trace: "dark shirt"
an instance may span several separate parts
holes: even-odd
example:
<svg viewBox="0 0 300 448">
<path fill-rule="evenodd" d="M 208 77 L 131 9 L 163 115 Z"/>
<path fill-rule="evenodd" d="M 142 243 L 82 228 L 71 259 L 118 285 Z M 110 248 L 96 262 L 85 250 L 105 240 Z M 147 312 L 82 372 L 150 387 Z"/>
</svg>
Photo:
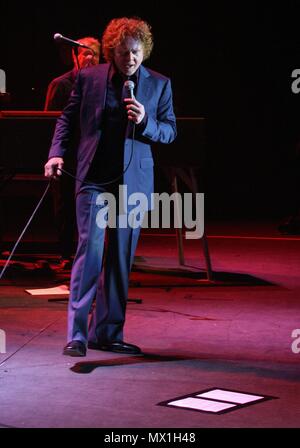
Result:
<svg viewBox="0 0 300 448">
<path fill-rule="evenodd" d="M 123 91 L 124 82 L 129 78 L 121 75 L 112 65 L 108 78 L 105 108 L 101 126 L 102 132 L 100 141 L 91 165 L 86 177 L 86 181 L 97 184 L 110 181 L 120 177 L 115 184 L 105 186 L 105 190 L 112 191 L 115 186 L 122 183 L 123 164 L 124 152 L 124 141 L 128 122 L 126 108 L 123 99 L 128 96 L 128 92 Z M 137 87 L 138 72 L 128 79 L 132 79 Z"/>
</svg>

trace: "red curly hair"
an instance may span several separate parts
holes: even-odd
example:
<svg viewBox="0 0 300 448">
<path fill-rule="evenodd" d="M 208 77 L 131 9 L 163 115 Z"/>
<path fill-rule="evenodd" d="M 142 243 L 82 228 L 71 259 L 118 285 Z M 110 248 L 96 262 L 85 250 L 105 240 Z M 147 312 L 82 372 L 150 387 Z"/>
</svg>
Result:
<svg viewBox="0 0 300 448">
<path fill-rule="evenodd" d="M 132 18 L 124 17 L 120 18 L 112 19 L 107 26 L 103 34 L 102 41 L 102 47 L 104 58 L 110 62 L 114 60 L 114 49 L 123 42 L 126 37 L 131 37 L 134 39 L 139 40 L 142 44 L 144 52 L 144 61 L 150 56 L 153 46 L 153 38 L 150 25 L 146 22 L 136 17 Z"/>
</svg>

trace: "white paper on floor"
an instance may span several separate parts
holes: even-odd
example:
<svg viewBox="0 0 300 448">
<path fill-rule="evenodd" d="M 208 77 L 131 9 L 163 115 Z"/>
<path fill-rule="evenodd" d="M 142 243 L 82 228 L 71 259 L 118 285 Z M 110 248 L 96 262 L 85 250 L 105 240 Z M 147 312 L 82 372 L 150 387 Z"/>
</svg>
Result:
<svg viewBox="0 0 300 448">
<path fill-rule="evenodd" d="M 193 410 L 204 412 L 219 414 L 242 408 L 248 406 L 265 401 L 277 398 L 277 397 L 266 396 L 254 394 L 247 392 L 234 391 L 218 388 L 208 389 L 199 392 L 199 391 L 188 395 L 175 398 L 157 404 L 161 406 L 167 406 Z"/>
<path fill-rule="evenodd" d="M 197 395 L 197 397 L 201 397 L 206 398 L 233 403 L 243 404 L 262 399 L 265 397 L 261 396 L 237 392 L 230 391 L 219 389 L 215 389 L 208 392 L 202 393 Z"/>
<path fill-rule="evenodd" d="M 34 289 L 24 290 L 31 295 L 69 295 L 69 289 L 67 285 L 60 285 L 60 286 L 49 288 L 38 289 Z"/>
<path fill-rule="evenodd" d="M 180 400 L 172 401 L 168 403 L 171 407 L 172 406 L 187 408 L 209 412 L 219 412 L 229 408 L 236 407 L 236 404 L 225 403 L 197 398 L 188 397 Z"/>
</svg>

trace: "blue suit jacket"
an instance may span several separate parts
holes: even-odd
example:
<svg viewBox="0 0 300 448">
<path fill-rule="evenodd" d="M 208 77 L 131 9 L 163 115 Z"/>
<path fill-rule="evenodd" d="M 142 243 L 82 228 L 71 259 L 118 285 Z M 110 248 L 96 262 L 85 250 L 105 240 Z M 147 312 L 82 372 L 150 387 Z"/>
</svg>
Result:
<svg viewBox="0 0 300 448">
<path fill-rule="evenodd" d="M 101 64 L 90 68 L 84 69 L 79 72 L 69 101 L 61 116 L 58 118 L 48 158 L 55 157 L 63 157 L 68 148 L 69 141 L 79 118 L 80 138 L 77 155 L 77 175 L 78 179 L 84 179 L 89 169 L 99 143 L 101 135 L 102 117 L 104 111 L 108 76 L 110 64 Z M 133 156 L 130 164 L 123 177 L 123 183 L 127 185 L 128 196 L 133 193 L 140 192 L 145 193 L 149 202 L 153 188 L 153 161 L 151 149 L 151 143 L 171 143 L 176 136 L 176 120 L 173 109 L 172 93 L 170 80 L 162 75 L 146 68 L 141 65 L 138 84 L 136 92 L 136 99 L 144 106 L 148 117 L 146 126 L 141 133 L 137 131 L 135 136 Z M 130 159 L 132 141 L 131 136 L 132 124 L 129 122 L 124 142 L 124 169 L 126 168 Z M 76 186 L 77 193 L 82 182 L 77 179 Z"/>
</svg>

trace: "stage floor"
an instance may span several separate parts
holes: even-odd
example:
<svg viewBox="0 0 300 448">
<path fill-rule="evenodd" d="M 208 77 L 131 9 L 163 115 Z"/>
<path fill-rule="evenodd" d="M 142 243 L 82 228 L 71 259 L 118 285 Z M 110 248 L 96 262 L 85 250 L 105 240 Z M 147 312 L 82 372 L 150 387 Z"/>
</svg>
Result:
<svg viewBox="0 0 300 448">
<path fill-rule="evenodd" d="M 64 284 L 68 286 L 69 272 L 56 272 L 53 254 L 42 253 L 18 256 L 14 260 L 20 263 L 10 269 L 0 284 L 0 327 L 6 334 L 6 353 L 0 353 L 0 428 L 261 428 L 294 428 L 300 426 L 300 343 L 295 338 L 300 336 L 300 236 L 282 236 L 276 232 L 276 223 L 244 223 L 217 223 L 208 228 L 208 239 L 215 281 L 208 283 L 205 276 L 205 265 L 200 241 L 190 240 L 184 242 L 186 261 L 185 269 L 178 269 L 176 240 L 173 234 L 143 234 L 140 240 L 130 286 L 129 299 L 141 299 L 142 303 L 128 302 L 125 340 L 140 346 L 143 351 L 143 356 L 131 356 L 88 350 L 86 358 L 72 358 L 61 355 L 66 340 L 67 297 L 59 296 L 60 301 L 48 301 L 55 296 L 36 296 L 26 293 L 27 289 L 48 288 Z M 160 405 L 181 397 L 196 395 L 209 389 L 222 389 L 270 398 L 247 405 L 235 406 L 223 413 L 203 411 Z M 29 268 L 38 260 L 48 261 L 50 269 L 24 270 L 21 265 L 25 258 Z"/>
</svg>

